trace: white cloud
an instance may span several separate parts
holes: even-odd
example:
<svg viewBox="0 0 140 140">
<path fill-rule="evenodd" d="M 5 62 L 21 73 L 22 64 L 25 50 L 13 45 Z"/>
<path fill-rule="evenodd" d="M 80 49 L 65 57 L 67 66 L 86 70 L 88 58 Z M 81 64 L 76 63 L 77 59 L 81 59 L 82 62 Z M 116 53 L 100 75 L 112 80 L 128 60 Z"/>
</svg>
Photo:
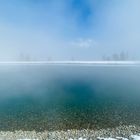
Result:
<svg viewBox="0 0 140 140">
<path fill-rule="evenodd" d="M 72 46 L 82 48 L 88 48 L 97 46 L 98 43 L 94 40 L 92 39 L 85 39 L 82 38 L 78 39 L 72 42 L 71 43 Z"/>
</svg>

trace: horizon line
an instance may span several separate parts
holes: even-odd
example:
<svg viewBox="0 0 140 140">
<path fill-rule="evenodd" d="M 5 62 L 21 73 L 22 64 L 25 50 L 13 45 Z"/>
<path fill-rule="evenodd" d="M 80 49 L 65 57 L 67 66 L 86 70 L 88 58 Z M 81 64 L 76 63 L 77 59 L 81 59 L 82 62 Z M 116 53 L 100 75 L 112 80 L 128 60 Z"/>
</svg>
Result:
<svg viewBox="0 0 140 140">
<path fill-rule="evenodd" d="M 98 65 L 102 64 L 109 65 L 137 65 L 139 64 L 140 66 L 140 61 L 97 61 L 99 60 L 95 61 L 73 61 L 75 60 L 71 61 L 54 61 L 50 60 L 52 61 L 0 61 L 0 64 L 50 64 L 55 65 L 55 64 L 59 65 L 64 64 L 68 65 L 69 64 L 86 64 L 84 65 L 89 64 L 94 65 L 94 64 Z"/>
</svg>

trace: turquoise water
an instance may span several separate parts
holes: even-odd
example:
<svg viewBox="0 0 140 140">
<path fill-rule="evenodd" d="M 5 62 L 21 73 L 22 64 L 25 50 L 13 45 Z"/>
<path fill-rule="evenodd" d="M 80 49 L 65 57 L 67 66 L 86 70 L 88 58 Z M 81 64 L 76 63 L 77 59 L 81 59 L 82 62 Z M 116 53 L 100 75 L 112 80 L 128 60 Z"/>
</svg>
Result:
<svg viewBox="0 0 140 140">
<path fill-rule="evenodd" d="M 114 67 L 110 66 L 66 66 L 32 65 L 9 65 L 0 66 L 0 130 L 34 130 L 38 131 L 51 130 L 56 130 L 60 129 L 64 130 L 69 129 L 82 129 L 86 128 L 91 129 L 95 129 L 111 127 L 115 127 L 123 124 L 127 125 L 132 124 L 140 125 L 140 66 L 120 66 Z"/>
</svg>

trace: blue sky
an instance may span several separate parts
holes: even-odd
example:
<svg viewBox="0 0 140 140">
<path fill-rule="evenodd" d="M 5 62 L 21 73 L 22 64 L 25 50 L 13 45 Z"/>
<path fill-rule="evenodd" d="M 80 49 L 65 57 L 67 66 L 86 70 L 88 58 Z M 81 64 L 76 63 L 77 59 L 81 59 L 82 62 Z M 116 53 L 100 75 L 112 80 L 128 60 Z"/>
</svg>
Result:
<svg viewBox="0 0 140 140">
<path fill-rule="evenodd" d="M 34 59 L 42 60 L 46 59 L 50 57 L 55 60 L 68 60 L 72 58 L 79 60 L 95 60 L 100 59 L 104 55 L 110 55 L 115 52 L 118 53 L 122 51 L 125 51 L 129 53 L 131 57 L 140 58 L 139 54 L 140 48 L 140 38 L 139 40 L 140 32 L 140 9 L 139 11 L 140 1 L 138 0 L 22 0 L 1 0 L 0 3 L 0 60 L 17 60 L 20 54 L 30 55 Z"/>
</svg>

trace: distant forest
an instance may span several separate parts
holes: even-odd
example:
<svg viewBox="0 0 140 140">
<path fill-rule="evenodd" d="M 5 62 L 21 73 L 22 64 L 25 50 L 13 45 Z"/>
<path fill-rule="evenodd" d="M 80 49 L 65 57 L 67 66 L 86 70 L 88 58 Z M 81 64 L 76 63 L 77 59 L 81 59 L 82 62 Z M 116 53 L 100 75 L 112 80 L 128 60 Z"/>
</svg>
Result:
<svg viewBox="0 0 140 140">
<path fill-rule="evenodd" d="M 121 51 L 123 52 L 117 53 L 115 53 L 109 56 L 104 55 L 102 58 L 103 61 L 125 61 L 130 60 L 129 55 L 128 57 L 128 53 Z"/>
<path fill-rule="evenodd" d="M 119 53 L 114 53 L 111 55 L 105 55 L 101 57 L 102 61 L 125 61 L 132 60 L 132 58 L 130 58 L 127 52 L 123 52 L 123 51 Z M 18 58 L 18 61 L 37 61 L 37 59 L 33 58 L 31 55 L 27 54 L 25 54 L 21 53 Z M 46 61 L 52 61 L 53 60 L 52 57 L 47 57 L 42 60 Z M 72 61 L 76 61 L 77 59 L 73 57 L 72 57 L 68 60 Z"/>
</svg>

